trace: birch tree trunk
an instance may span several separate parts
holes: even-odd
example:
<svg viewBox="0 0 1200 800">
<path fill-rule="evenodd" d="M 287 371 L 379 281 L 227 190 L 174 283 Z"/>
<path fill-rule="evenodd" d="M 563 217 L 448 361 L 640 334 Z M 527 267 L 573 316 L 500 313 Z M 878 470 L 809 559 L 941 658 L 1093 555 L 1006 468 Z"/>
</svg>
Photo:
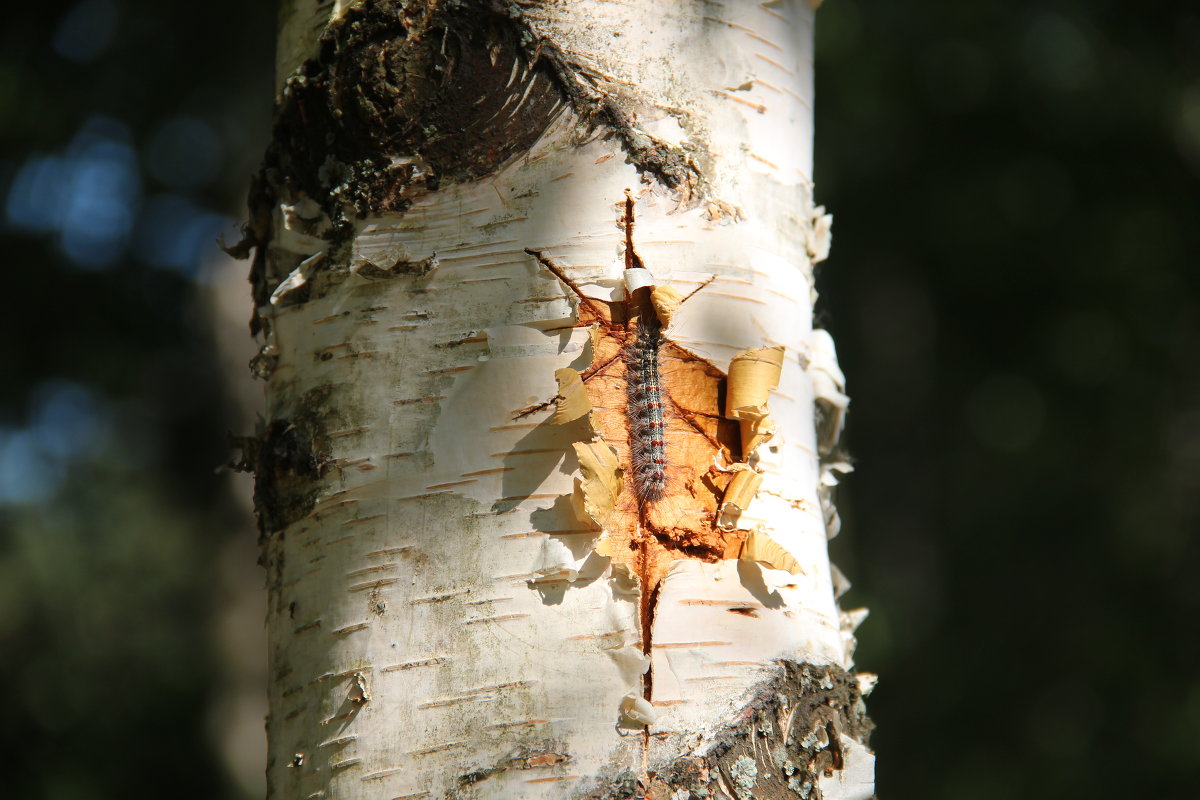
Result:
<svg viewBox="0 0 1200 800">
<path fill-rule="evenodd" d="M 275 798 L 868 798 L 874 789 L 862 696 L 873 677 L 851 673 L 852 629 L 865 612 L 839 613 L 826 543 L 838 526 L 828 493 L 845 466 L 835 447 L 846 402 L 830 336 L 812 328 L 813 264 L 827 253 L 829 220 L 811 197 L 812 8 L 801 0 L 663 3 L 659 0 L 433 0 L 283 3 L 275 135 L 252 191 L 247 236 L 261 349 L 252 366 L 268 387 L 264 424 L 242 447 L 253 471 L 270 597 L 269 788 Z"/>
</svg>

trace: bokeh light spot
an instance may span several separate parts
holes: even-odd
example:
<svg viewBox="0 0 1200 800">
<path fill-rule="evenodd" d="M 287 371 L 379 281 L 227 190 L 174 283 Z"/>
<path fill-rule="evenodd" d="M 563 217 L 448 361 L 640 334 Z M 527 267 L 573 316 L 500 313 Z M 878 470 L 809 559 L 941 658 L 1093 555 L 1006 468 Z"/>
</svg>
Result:
<svg viewBox="0 0 1200 800">
<path fill-rule="evenodd" d="M 64 16 L 53 37 L 52 46 L 59 55 L 71 61 L 85 63 L 92 61 L 109 49 L 114 39 L 117 27 L 117 8 L 114 0 L 80 0 Z"/>
</svg>

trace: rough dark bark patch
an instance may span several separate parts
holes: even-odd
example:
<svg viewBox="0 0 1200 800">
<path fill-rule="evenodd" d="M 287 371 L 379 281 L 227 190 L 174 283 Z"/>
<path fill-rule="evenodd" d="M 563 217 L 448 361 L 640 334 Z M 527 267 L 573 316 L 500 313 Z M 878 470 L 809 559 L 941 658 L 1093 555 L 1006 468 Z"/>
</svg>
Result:
<svg viewBox="0 0 1200 800">
<path fill-rule="evenodd" d="M 264 246 L 272 239 L 271 217 L 278 202 L 303 195 L 317 201 L 333 224 L 331 238 L 336 242 L 350 234 L 349 216 L 402 211 L 417 197 L 446 183 L 475 180 L 493 173 L 513 157 L 529 149 L 564 105 L 550 72 L 535 65 L 523 50 L 521 28 L 487 2 L 448 3 L 369 0 L 349 10 L 323 34 L 319 53 L 290 78 L 277 109 L 272 140 L 249 195 L 250 219 L 244 241 L 229 251 L 245 257 L 253 246 L 258 248 L 251 276 L 257 305 L 263 305 L 282 276 L 269 275 Z"/>
<path fill-rule="evenodd" d="M 254 500 L 260 532 L 260 545 L 264 545 L 272 534 L 305 517 L 310 513 L 318 497 L 318 481 L 331 463 L 326 436 L 327 401 L 330 390 L 326 387 L 307 392 L 300 403 L 301 411 L 291 418 L 272 420 L 257 436 L 235 437 L 232 443 L 242 451 L 242 459 L 232 466 L 241 471 L 252 472 L 255 476 Z"/>
<path fill-rule="evenodd" d="M 641 777 L 625 771 L 586 793 L 577 796 L 577 800 L 696 800 L 734 796 L 734 800 L 822 800 L 818 779 L 845 767 L 839 735 L 845 735 L 866 745 L 873 725 L 867 716 L 855 676 L 836 666 L 784 662 L 779 677 L 757 687 L 752 701 L 745 706 L 738 718 L 709 740 L 697 753 L 685 754 Z"/>
</svg>

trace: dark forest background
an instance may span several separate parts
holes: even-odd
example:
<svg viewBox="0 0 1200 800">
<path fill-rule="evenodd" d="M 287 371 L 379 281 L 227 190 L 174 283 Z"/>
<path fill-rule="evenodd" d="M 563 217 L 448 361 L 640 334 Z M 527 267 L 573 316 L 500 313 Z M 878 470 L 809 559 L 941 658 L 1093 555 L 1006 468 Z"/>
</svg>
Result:
<svg viewBox="0 0 1200 800">
<path fill-rule="evenodd" d="M 853 401 L 847 438 L 858 469 L 839 491 L 845 526 L 833 556 L 856 585 L 843 602 L 872 608 L 860 632 L 859 666 L 883 676 L 871 699 L 884 800 L 1067 800 L 1103 797 L 1195 798 L 1200 779 L 1200 545 L 1195 536 L 1200 508 L 1200 276 L 1200 7 L 1189 3 L 829 0 L 817 15 L 817 194 L 835 215 L 833 256 L 819 270 L 821 322 L 835 333 Z M 215 468 L 230 457 L 226 436 L 253 425 L 244 267 L 218 255 L 216 238 L 236 240 L 245 188 L 267 139 L 271 101 L 275 3 L 78 0 L 14 5 L 0 29 L 0 242 L 5 280 L 0 335 L 0 750 L 10 759 L 5 796 L 73 800 L 172 795 L 176 800 L 260 797 L 264 669 L 259 575 L 244 482 Z"/>
</svg>

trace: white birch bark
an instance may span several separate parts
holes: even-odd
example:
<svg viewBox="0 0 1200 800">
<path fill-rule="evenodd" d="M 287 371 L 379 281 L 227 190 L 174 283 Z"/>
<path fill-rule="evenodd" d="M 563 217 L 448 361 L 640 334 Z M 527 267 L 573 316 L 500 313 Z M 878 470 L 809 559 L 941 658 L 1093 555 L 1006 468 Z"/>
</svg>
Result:
<svg viewBox="0 0 1200 800">
<path fill-rule="evenodd" d="M 830 691 L 850 667 L 856 614 L 839 614 L 826 544 L 838 525 L 827 495 L 840 467 L 833 446 L 846 402 L 829 335 L 812 329 L 813 265 L 828 247 L 828 220 L 812 202 L 812 10 L 805 2 L 538 1 L 503 6 L 529 48 L 559 57 L 558 109 L 531 149 L 484 177 L 414 191 L 406 209 L 352 219 L 349 235 L 329 243 L 330 207 L 294 189 L 274 195 L 269 232 L 256 238 L 262 262 L 260 375 L 266 377 L 267 405 L 256 458 L 268 579 L 271 670 L 268 779 L 274 798 L 397 798 L 684 797 L 701 785 L 720 796 L 866 798 L 873 794 L 873 759 L 855 725 L 801 705 L 800 694 Z M 785 347 L 782 377 L 769 402 L 778 433 L 758 454 L 763 485 L 737 527 L 756 528 L 783 549 L 791 571 L 747 560 L 674 557 L 657 590 L 650 631 L 641 631 L 642 587 L 637 572 L 593 551 L 602 536 L 572 511 L 581 425 L 549 425 L 550 408 L 516 420 L 514 414 L 556 395 L 555 370 L 589 362 L 589 330 L 576 327 L 578 300 L 524 250 L 543 251 L 597 299 L 623 298 L 620 204 L 628 187 L 637 196 L 634 246 L 657 280 L 688 292 L 715 278 L 680 308 L 665 335 L 723 370 L 746 348 Z M 318 40 L 355 3 L 322 3 L 312 15 L 298 2 L 285 4 L 279 52 L 281 84 L 317 52 Z M 614 98 L 629 125 L 616 133 L 604 119 L 584 138 L 579 104 L 561 86 L 563 63 L 595 97 Z M 690 177 L 668 188 L 642 156 L 656 148 L 687 156 Z M 529 100 L 514 68 L 512 109 Z M 389 154 L 419 176 L 423 157 Z"/>
</svg>

